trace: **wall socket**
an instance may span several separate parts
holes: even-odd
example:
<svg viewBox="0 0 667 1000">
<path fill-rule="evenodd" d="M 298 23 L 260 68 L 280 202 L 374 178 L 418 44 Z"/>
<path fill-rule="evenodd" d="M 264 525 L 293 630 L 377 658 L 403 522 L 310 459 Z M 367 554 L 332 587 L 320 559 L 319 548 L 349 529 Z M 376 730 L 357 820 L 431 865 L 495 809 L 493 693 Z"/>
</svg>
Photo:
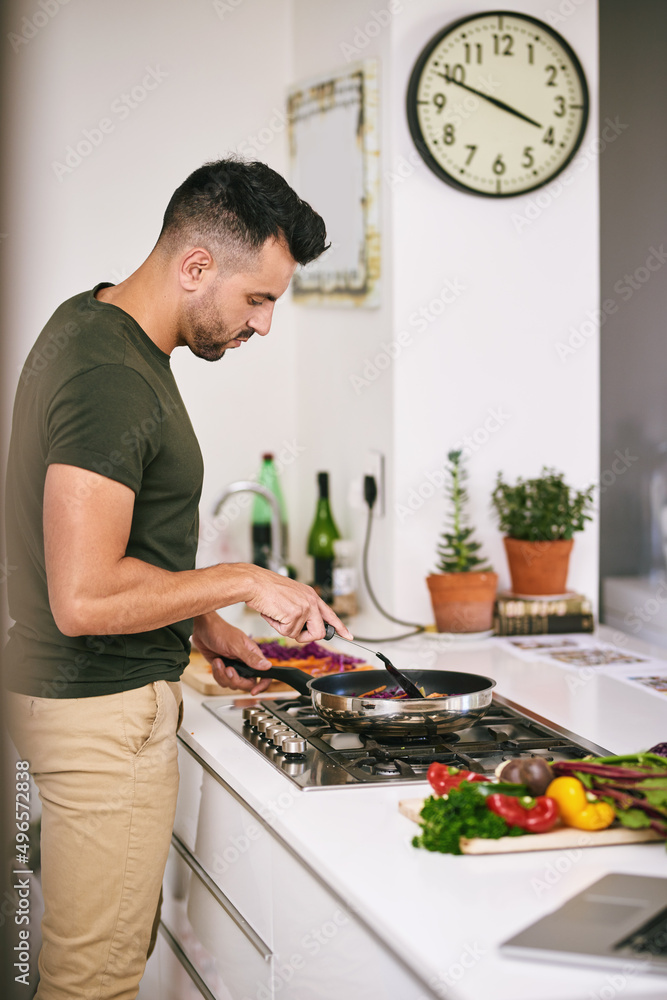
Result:
<svg viewBox="0 0 667 1000">
<path fill-rule="evenodd" d="M 382 518 L 385 514 L 385 459 L 383 454 L 378 451 L 372 450 L 367 453 L 365 464 L 364 475 L 372 475 L 375 479 L 377 487 L 377 499 L 373 509 L 373 516 L 376 518 Z"/>
</svg>

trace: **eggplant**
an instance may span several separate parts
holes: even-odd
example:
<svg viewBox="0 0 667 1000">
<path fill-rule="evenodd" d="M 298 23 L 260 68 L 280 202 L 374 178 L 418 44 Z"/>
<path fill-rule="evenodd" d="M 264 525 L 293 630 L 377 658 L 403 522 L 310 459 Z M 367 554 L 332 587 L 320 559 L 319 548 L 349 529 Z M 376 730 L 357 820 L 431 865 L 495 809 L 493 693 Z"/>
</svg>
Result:
<svg viewBox="0 0 667 1000">
<path fill-rule="evenodd" d="M 525 785 L 533 796 L 543 795 L 554 776 L 553 772 L 549 764 L 542 757 L 528 757 L 509 760 L 501 763 L 496 769 L 495 773 L 500 781 L 508 783 Z"/>
</svg>

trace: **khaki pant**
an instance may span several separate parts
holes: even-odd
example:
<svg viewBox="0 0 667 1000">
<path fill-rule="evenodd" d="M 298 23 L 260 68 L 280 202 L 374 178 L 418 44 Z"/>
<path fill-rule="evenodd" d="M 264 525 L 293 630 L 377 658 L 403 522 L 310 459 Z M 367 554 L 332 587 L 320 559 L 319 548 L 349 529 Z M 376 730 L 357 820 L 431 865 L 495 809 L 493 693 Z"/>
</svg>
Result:
<svg viewBox="0 0 667 1000">
<path fill-rule="evenodd" d="M 42 800 L 41 861 L 44 906 L 37 1000 L 130 1000 L 136 996 L 146 962 L 172 830 L 178 786 L 176 733 L 183 713 L 180 683 L 159 681 L 131 691 L 97 697 L 69 699 L 38 698 L 12 693 L 7 694 L 7 725 L 18 752 L 28 762 Z"/>
</svg>

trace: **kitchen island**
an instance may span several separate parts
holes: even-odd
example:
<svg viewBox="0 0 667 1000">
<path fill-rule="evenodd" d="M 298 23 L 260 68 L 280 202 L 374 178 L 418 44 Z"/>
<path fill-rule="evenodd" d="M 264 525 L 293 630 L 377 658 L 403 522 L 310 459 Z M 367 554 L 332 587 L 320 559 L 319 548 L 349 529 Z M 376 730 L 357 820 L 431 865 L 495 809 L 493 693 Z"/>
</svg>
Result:
<svg viewBox="0 0 667 1000">
<path fill-rule="evenodd" d="M 460 1000 L 573 1000 L 585 997 L 659 998 L 667 992 L 665 977 L 509 959 L 498 951 L 502 942 L 608 872 L 667 875 L 667 856 L 663 843 L 459 857 L 431 853 L 411 847 L 417 827 L 398 813 L 398 800 L 429 795 L 429 785 L 369 786 L 300 790 L 205 708 L 206 698 L 184 685 L 185 719 L 180 735 L 181 785 L 174 843 L 165 881 L 165 929 L 160 946 L 161 1000 L 186 999 L 176 971 L 166 961 L 172 950 L 191 967 L 201 995 L 234 1000 L 339 1000 L 422 1000 L 447 996 Z M 496 679 L 498 695 L 615 753 L 635 752 L 667 739 L 667 698 L 628 680 L 628 665 L 576 668 L 510 649 L 507 640 L 493 638 L 478 642 L 450 644 L 413 639 L 382 648 L 403 667 L 427 666 L 482 674 Z M 647 651 L 641 644 L 623 641 L 623 650 Z M 601 629 L 600 638 L 610 641 L 612 631 Z M 637 674 L 650 672 L 637 663 Z"/>
</svg>

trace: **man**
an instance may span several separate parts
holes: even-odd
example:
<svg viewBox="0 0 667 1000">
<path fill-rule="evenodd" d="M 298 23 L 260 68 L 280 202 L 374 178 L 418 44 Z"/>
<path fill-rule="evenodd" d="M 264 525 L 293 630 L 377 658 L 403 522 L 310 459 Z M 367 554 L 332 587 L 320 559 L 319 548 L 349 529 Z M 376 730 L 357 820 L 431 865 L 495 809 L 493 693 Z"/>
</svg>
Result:
<svg viewBox="0 0 667 1000">
<path fill-rule="evenodd" d="M 305 641 L 324 637 L 324 621 L 351 635 L 311 588 L 255 566 L 234 563 L 195 570 L 202 464 L 198 445 L 170 369 L 169 356 L 180 345 L 206 360 L 216 361 L 254 335 L 268 335 L 275 301 L 286 291 L 296 266 L 313 260 L 325 250 L 324 221 L 267 165 L 228 160 L 206 165 L 193 173 L 172 196 L 156 246 L 140 268 L 117 286 L 103 284 L 64 303 L 47 323 L 22 370 L 14 411 L 7 489 L 8 561 L 17 568 L 9 580 L 12 627 L 7 650 L 10 730 L 39 787 L 42 801 L 42 883 L 45 906 L 38 997 L 42 1000 L 134 998 L 145 964 L 173 822 L 178 782 L 175 733 L 180 723 L 180 675 L 189 657 L 189 636 L 212 664 L 215 678 L 256 694 L 269 684 L 240 678 L 223 660 L 236 657 L 260 671 L 268 666 L 257 644 L 218 617 L 216 609 L 244 600 L 281 634 Z"/>
</svg>

